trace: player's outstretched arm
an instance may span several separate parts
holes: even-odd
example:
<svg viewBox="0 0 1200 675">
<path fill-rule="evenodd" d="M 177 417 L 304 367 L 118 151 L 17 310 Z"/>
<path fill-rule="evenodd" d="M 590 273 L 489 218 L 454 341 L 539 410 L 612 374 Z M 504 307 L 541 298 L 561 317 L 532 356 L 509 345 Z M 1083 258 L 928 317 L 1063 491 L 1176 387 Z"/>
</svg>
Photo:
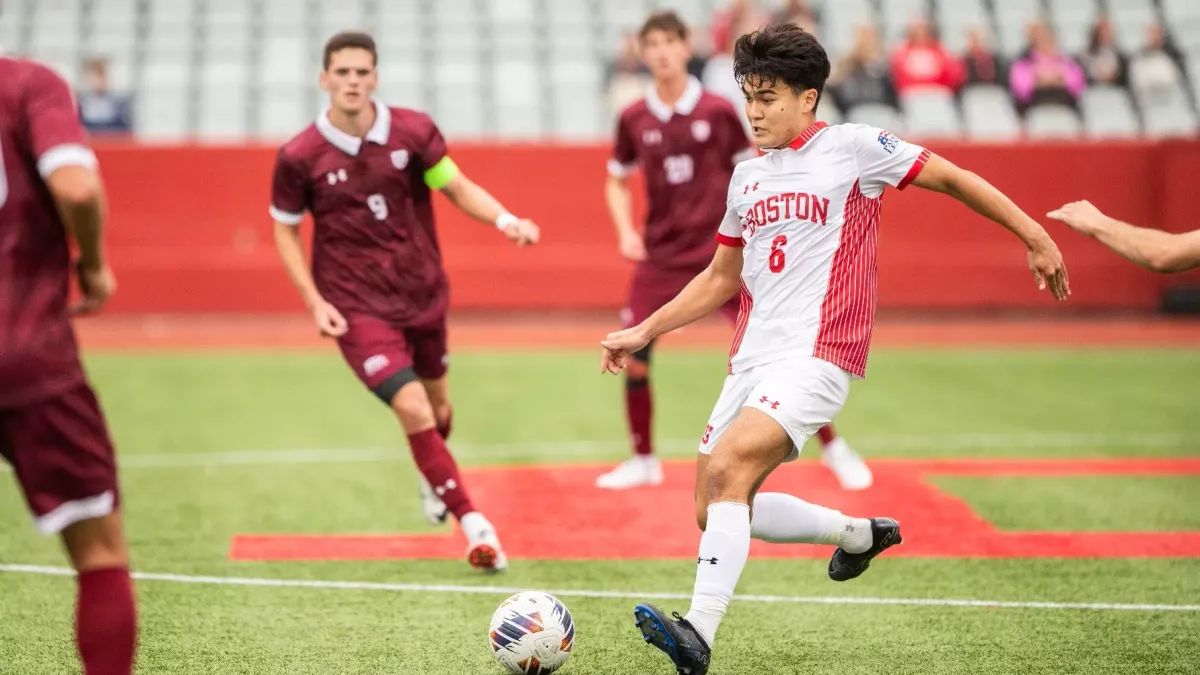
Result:
<svg viewBox="0 0 1200 675">
<path fill-rule="evenodd" d="M 1174 273 L 1186 271 L 1200 267 L 1200 230 L 1178 234 L 1133 226 L 1105 215 L 1087 200 L 1067 204 L 1047 214 L 1051 218 L 1061 221 L 1077 231 L 1096 239 L 1123 257 L 1143 267 L 1159 273 Z"/>
<path fill-rule="evenodd" d="M 692 280 L 675 298 L 638 325 L 625 330 L 609 334 L 601 343 L 603 350 L 601 372 L 619 373 L 625 366 L 628 356 L 644 347 L 650 340 L 699 320 L 723 305 L 740 290 L 740 278 L 743 260 L 742 248 L 721 244 L 709 266 Z"/>
<path fill-rule="evenodd" d="M 458 209 L 474 219 L 494 225 L 519 246 L 536 244 L 540 236 L 539 227 L 530 220 L 517 218 L 510 213 L 487 191 L 454 168 L 453 176 L 440 185 L 438 180 L 427 177 L 427 181 L 435 189 L 440 189 Z M 429 172 L 434 173 L 442 170 L 440 165 Z M 450 158 L 445 158 L 442 162 L 448 162 Z"/>
<path fill-rule="evenodd" d="M 274 235 L 279 255 L 289 277 L 298 290 L 306 306 L 312 314 L 314 321 L 322 335 L 330 337 L 339 337 L 348 331 L 348 323 L 338 310 L 321 296 L 316 286 L 306 260 L 299 232 L 298 224 L 288 224 L 277 220 L 274 224 Z"/>
<path fill-rule="evenodd" d="M 1042 226 L 1026 214 L 1004 194 L 978 175 L 960 168 L 942 157 L 932 154 L 912 184 L 922 188 L 950 195 L 980 214 L 1004 226 L 1021 239 L 1028 249 L 1028 264 L 1040 291 L 1049 288 L 1054 297 L 1061 301 L 1070 294 L 1066 269 L 1057 246 Z"/>
</svg>

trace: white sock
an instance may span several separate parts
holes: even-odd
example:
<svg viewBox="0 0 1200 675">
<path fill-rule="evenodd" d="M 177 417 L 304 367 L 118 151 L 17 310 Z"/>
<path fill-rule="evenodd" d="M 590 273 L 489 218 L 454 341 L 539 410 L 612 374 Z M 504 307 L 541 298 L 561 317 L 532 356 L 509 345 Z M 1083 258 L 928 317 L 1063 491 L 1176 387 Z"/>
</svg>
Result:
<svg viewBox="0 0 1200 675">
<path fill-rule="evenodd" d="M 794 496 L 781 493 L 759 493 L 754 500 L 751 533 L 753 538 L 773 543 L 802 543 L 836 545 L 851 553 L 862 553 L 871 547 L 872 541 L 870 521 L 866 519 L 847 517 L 838 511 L 804 501 Z"/>
<path fill-rule="evenodd" d="M 464 533 L 470 542 L 480 537 L 481 533 L 487 530 L 491 530 L 491 524 L 481 512 L 473 511 L 462 516 L 460 520 L 460 525 Z"/>
<path fill-rule="evenodd" d="M 697 630 L 708 646 L 712 646 L 715 633 L 726 611 L 748 557 L 750 540 L 750 517 L 748 504 L 721 502 L 709 505 L 707 512 L 707 526 L 700 542 L 695 585 L 691 607 L 685 617 Z"/>
</svg>

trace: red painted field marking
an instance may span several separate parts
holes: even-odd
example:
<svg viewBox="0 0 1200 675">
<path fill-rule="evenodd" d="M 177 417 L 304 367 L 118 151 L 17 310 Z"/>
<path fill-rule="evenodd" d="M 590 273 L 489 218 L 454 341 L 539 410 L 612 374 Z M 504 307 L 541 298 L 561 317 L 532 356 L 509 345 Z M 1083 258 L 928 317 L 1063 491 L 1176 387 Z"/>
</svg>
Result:
<svg viewBox="0 0 1200 675">
<path fill-rule="evenodd" d="M 771 476 L 763 490 L 785 491 L 850 514 L 895 516 L 904 527 L 905 543 L 888 555 L 920 557 L 1036 558 L 1041 557 L 1200 557 L 1200 532 L 1126 533 L 1043 533 L 1001 532 L 980 517 L 963 500 L 943 492 L 925 478 L 936 475 L 1025 476 L 1112 475 L 1200 475 L 1200 459 L 996 460 L 954 460 L 883 460 L 871 462 L 877 481 L 868 492 L 844 493 L 825 469 L 809 461 L 786 466 Z M 699 533 L 693 518 L 692 492 L 695 469 L 690 462 L 667 462 L 663 486 L 615 493 L 592 486 L 600 467 L 563 465 L 540 467 L 467 469 L 466 475 L 473 497 L 497 527 L 510 557 L 521 559 L 600 559 L 685 558 L 695 554 Z M 462 557 L 465 549 L 460 534 L 441 533 L 401 535 L 237 535 L 229 550 L 231 559 L 250 561 L 379 560 Z M 829 548 L 806 545 L 777 545 L 754 541 L 750 553 L 755 558 L 827 557 Z"/>
</svg>

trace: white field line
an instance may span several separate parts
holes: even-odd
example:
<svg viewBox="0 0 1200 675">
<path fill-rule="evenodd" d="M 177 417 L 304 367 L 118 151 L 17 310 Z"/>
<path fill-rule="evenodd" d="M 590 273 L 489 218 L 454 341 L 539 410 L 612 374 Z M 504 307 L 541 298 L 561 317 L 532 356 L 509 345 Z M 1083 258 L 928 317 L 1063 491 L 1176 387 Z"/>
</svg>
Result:
<svg viewBox="0 0 1200 675">
<path fill-rule="evenodd" d="M 1061 432 L 1010 434 L 977 433 L 936 435 L 912 434 L 882 434 L 855 436 L 849 439 L 853 446 L 869 456 L 873 450 L 898 451 L 927 450 L 960 451 L 1010 449 L 1101 448 L 1141 448 L 1192 445 L 1200 451 L 1200 437 L 1168 432 L 1116 434 Z M 264 465 L 366 463 L 409 461 L 409 454 L 400 446 L 395 447 L 321 448 L 191 453 L 120 453 L 118 459 L 120 469 L 259 466 Z M 513 442 L 486 444 L 452 444 L 452 450 L 458 458 L 476 460 L 501 460 L 517 458 L 537 458 L 569 461 L 574 456 L 626 450 L 629 442 L 622 440 L 611 441 Z M 657 442 L 660 449 L 687 450 L 696 446 L 696 439 L 668 439 Z M 7 465 L 0 464 L 0 471 L 7 471 Z"/>
<path fill-rule="evenodd" d="M 1105 611 L 1200 612 L 1200 605 L 1184 605 L 978 600 L 958 599 L 776 596 L 772 595 L 738 595 L 734 598 L 740 602 L 789 604 L 850 605 L 882 605 L 982 608 Z M 514 587 L 392 583 L 204 576 L 136 572 L 132 574 L 136 580 L 191 584 L 260 587 L 354 590 L 420 593 L 493 595 L 504 596 L 531 589 Z M 692 596 L 681 593 L 646 593 L 622 591 L 575 589 L 548 589 L 548 593 L 561 597 L 576 597 L 594 599 L 663 600 L 688 601 Z M 55 576 L 74 576 L 74 571 L 68 568 L 30 565 L 0 564 L 0 572 Z"/>
</svg>

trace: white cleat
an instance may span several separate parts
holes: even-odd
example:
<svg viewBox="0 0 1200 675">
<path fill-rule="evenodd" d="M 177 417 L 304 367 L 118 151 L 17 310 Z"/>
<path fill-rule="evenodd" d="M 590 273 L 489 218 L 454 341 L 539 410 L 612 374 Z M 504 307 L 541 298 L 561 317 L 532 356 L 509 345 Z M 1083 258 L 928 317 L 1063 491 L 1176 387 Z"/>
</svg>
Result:
<svg viewBox="0 0 1200 675">
<path fill-rule="evenodd" d="M 469 563 L 473 568 L 490 573 L 500 572 L 506 570 L 508 566 L 507 558 L 502 548 L 494 528 L 481 514 L 474 513 L 464 516 L 472 530 L 468 531 L 464 529 L 468 539 L 468 545 L 466 556 Z"/>
<path fill-rule="evenodd" d="M 849 447 L 847 443 L 841 438 L 837 438 L 822 449 L 821 463 L 830 469 L 844 490 L 853 491 L 868 489 L 873 484 L 873 474 L 863 459 Z"/>
<path fill-rule="evenodd" d="M 663 480 L 663 474 L 660 460 L 654 456 L 635 456 L 622 463 L 612 470 L 598 477 L 595 482 L 596 487 L 616 490 L 627 489 L 642 486 L 652 486 L 661 484 Z"/>
<path fill-rule="evenodd" d="M 419 474 L 419 487 L 422 509 L 425 517 L 431 525 L 439 525 L 445 522 L 448 516 L 448 510 L 444 503 L 433 491 L 430 485 L 423 475 Z"/>
</svg>

